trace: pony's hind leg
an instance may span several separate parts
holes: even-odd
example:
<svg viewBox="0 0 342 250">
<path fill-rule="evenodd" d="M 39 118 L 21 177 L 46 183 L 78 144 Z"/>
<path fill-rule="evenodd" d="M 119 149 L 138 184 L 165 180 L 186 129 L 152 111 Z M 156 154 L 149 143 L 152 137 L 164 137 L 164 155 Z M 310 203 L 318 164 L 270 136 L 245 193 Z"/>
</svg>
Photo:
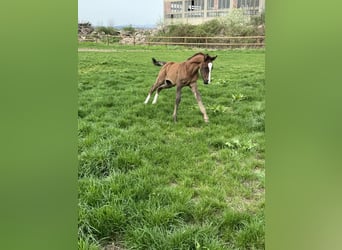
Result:
<svg viewBox="0 0 342 250">
<path fill-rule="evenodd" d="M 152 104 L 156 104 L 160 91 L 166 88 L 170 88 L 173 87 L 172 83 L 170 81 L 166 80 L 165 80 L 163 84 L 162 84 L 158 87 L 152 103 Z"/>
<path fill-rule="evenodd" d="M 165 78 L 166 74 L 164 66 L 160 71 L 157 78 L 156 77 L 156 82 L 154 83 L 150 89 L 148 94 L 146 98 L 144 103 L 147 104 L 150 98 L 154 91 L 160 87 L 165 84 Z M 158 96 L 158 92 L 154 98 L 153 104 L 154 103 L 156 103 Z"/>
<path fill-rule="evenodd" d="M 158 81 L 154 84 L 153 84 L 149 91 L 147 96 L 144 102 L 144 104 L 147 104 L 151 96 L 155 90 L 159 87 L 161 83 L 159 83 Z"/>
<path fill-rule="evenodd" d="M 144 104 L 147 104 L 151 96 L 151 94 L 149 93 L 146 98 L 144 102 Z"/>
<path fill-rule="evenodd" d="M 152 104 L 156 104 L 157 102 L 158 97 L 159 93 L 157 91 L 153 99 Z"/>
</svg>

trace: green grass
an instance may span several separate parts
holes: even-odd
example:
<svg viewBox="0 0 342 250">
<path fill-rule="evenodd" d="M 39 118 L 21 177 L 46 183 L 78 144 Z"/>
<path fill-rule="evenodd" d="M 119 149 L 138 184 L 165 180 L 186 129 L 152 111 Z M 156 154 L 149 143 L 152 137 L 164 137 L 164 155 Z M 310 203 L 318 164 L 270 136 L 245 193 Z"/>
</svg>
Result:
<svg viewBox="0 0 342 250">
<path fill-rule="evenodd" d="M 209 123 L 205 124 L 194 97 L 189 88 L 184 88 L 178 114 L 178 123 L 173 123 L 172 115 L 176 88 L 161 91 L 157 105 L 143 104 L 149 89 L 154 82 L 159 69 L 151 64 L 151 56 L 163 60 L 182 61 L 199 51 L 194 49 L 158 47 L 132 47 L 112 46 L 113 52 L 79 52 L 79 109 L 78 113 L 79 139 L 79 249 L 100 249 L 110 244 L 119 249 L 264 249 L 264 237 L 265 133 L 265 97 L 264 50 L 225 50 L 209 51 L 210 55 L 219 55 L 214 63 L 213 78 L 211 85 L 205 85 L 199 80 L 199 89 L 209 117 Z"/>
</svg>

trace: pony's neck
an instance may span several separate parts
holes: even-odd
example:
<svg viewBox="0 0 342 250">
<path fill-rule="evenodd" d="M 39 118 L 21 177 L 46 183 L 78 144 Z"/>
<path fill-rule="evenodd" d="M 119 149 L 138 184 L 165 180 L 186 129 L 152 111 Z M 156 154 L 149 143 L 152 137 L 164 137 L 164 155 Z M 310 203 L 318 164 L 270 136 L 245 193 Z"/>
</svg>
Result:
<svg viewBox="0 0 342 250">
<path fill-rule="evenodd" d="M 197 74 L 198 74 L 198 72 L 201 66 L 201 64 L 203 61 L 203 57 L 199 56 L 196 56 L 196 57 L 189 59 L 191 60 L 186 61 L 187 67 L 191 73 L 192 76 L 193 74 L 193 76 Z"/>
<path fill-rule="evenodd" d="M 195 63 L 197 64 L 201 64 L 204 60 L 204 56 L 201 54 L 197 54 L 199 55 L 196 55 L 188 59 L 188 62 L 192 64 Z"/>
</svg>

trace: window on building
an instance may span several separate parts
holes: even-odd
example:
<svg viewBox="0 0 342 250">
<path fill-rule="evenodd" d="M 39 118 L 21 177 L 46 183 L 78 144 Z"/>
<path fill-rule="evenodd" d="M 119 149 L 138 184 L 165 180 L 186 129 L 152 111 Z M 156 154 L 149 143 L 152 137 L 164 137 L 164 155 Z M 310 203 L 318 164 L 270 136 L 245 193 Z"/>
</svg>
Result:
<svg viewBox="0 0 342 250">
<path fill-rule="evenodd" d="M 237 4 L 237 8 L 247 8 L 245 9 L 252 8 L 258 8 L 259 6 L 259 0 L 238 0 Z"/>
<path fill-rule="evenodd" d="M 185 5 L 187 10 L 190 11 L 202 11 L 204 8 L 204 0 L 187 0 L 189 1 L 185 1 Z"/>
<path fill-rule="evenodd" d="M 230 8 L 230 0 L 219 0 L 218 3 L 218 7 L 219 9 L 223 9 Z"/>
<path fill-rule="evenodd" d="M 214 9 L 215 7 L 215 3 L 214 5 L 215 1 L 216 0 L 207 0 L 207 9 L 210 10 Z"/>
<path fill-rule="evenodd" d="M 258 14 L 259 10 L 259 0 L 238 0 L 237 4 L 237 8 L 241 8 L 244 9 L 244 13 L 247 15 L 254 15 Z"/>
<path fill-rule="evenodd" d="M 172 19 L 182 18 L 182 14 L 181 13 L 179 14 L 167 14 L 166 17 Z"/>
<path fill-rule="evenodd" d="M 171 2 L 171 12 L 181 12 L 182 10 L 182 1 L 173 1 L 175 2 Z"/>
</svg>

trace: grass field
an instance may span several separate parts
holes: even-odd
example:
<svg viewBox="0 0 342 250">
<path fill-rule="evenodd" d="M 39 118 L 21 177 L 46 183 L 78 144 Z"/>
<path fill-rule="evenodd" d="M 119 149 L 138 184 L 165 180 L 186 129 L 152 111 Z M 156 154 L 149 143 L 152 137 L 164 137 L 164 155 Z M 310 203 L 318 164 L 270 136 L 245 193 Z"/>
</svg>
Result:
<svg viewBox="0 0 342 250">
<path fill-rule="evenodd" d="M 189 88 L 183 88 L 177 123 L 173 122 L 172 116 L 176 88 L 162 90 L 156 105 L 143 104 L 149 89 L 157 76 L 159 68 L 151 64 L 151 57 L 168 61 L 182 61 L 201 50 L 174 47 L 112 47 L 110 52 L 79 51 L 79 94 L 78 129 L 79 143 L 78 153 L 79 161 L 79 217 L 78 221 L 79 249 L 187 249 L 264 249 L 265 163 L 265 50 L 225 50 L 207 51 L 211 55 L 219 55 L 215 61 L 211 84 L 204 85 L 201 79 L 198 83 L 200 92 L 209 117 L 209 123 L 205 124 L 194 97 Z"/>
</svg>

